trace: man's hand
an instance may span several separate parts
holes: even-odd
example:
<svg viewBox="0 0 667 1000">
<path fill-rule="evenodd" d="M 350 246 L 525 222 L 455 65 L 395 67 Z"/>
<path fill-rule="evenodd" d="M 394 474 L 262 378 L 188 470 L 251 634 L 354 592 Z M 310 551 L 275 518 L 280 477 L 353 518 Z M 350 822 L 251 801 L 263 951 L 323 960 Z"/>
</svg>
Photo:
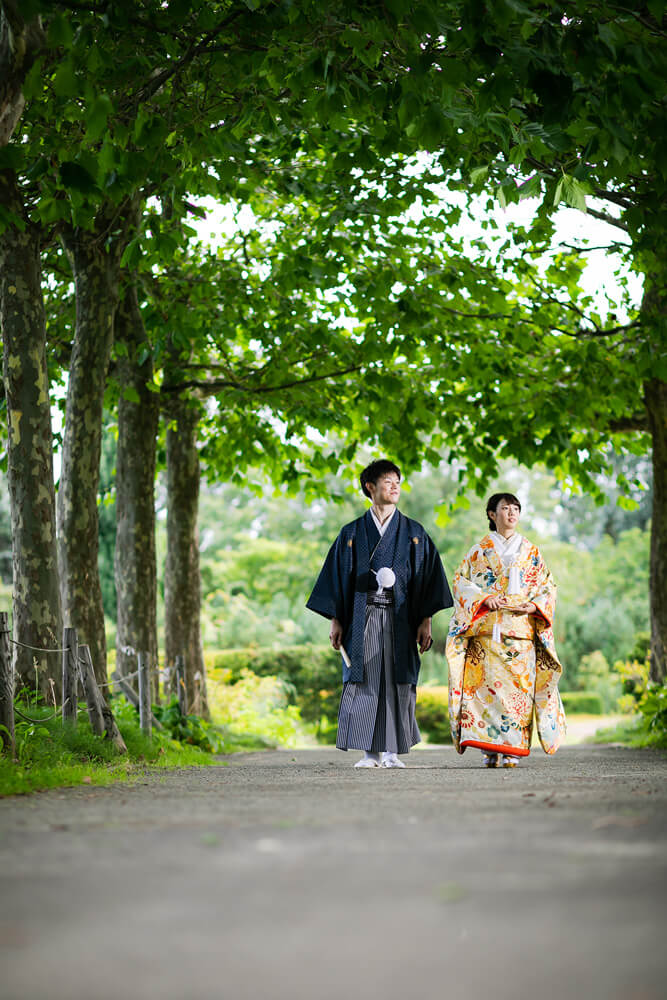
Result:
<svg viewBox="0 0 667 1000">
<path fill-rule="evenodd" d="M 330 636 L 329 636 L 331 645 L 335 650 L 339 650 L 341 648 L 343 636 L 343 627 L 341 623 L 338 619 L 334 618 L 331 621 Z"/>
<path fill-rule="evenodd" d="M 417 641 L 420 653 L 424 653 L 430 649 L 433 643 L 432 633 L 431 628 L 432 620 L 430 617 L 424 619 L 419 626 L 417 632 Z"/>
</svg>

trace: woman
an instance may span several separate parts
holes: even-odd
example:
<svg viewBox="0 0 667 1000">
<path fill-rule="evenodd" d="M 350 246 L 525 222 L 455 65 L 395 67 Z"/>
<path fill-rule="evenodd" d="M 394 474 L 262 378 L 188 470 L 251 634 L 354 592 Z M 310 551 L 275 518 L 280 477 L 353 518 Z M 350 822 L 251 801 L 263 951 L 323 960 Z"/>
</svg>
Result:
<svg viewBox="0 0 667 1000">
<path fill-rule="evenodd" d="M 530 750 L 534 713 L 540 742 L 547 755 L 556 752 L 565 734 L 565 717 L 557 685 L 562 669 L 555 648 L 552 629 L 557 589 L 538 548 L 516 531 L 521 511 L 520 501 L 511 493 L 496 493 L 489 499 L 486 509 L 490 531 L 469 551 L 458 569 L 453 582 L 454 608 L 447 643 L 450 721 L 454 743 L 459 754 L 469 747 L 481 748 L 485 767 L 496 767 L 500 755 L 504 767 L 514 767 Z"/>
</svg>

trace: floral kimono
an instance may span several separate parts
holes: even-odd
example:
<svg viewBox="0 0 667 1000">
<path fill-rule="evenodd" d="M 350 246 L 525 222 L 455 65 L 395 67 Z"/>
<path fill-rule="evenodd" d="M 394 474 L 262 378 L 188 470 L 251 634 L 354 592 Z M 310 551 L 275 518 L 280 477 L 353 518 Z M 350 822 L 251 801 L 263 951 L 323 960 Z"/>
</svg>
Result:
<svg viewBox="0 0 667 1000">
<path fill-rule="evenodd" d="M 537 547 L 524 538 L 515 538 L 510 566 L 504 562 L 491 534 L 487 534 L 466 556 L 457 571 L 453 582 L 454 612 L 450 625 L 446 649 L 449 668 L 449 700 L 450 722 L 454 745 L 460 754 L 470 745 L 489 752 L 520 756 L 529 755 L 534 715 L 541 744 L 547 754 L 555 753 L 565 735 L 565 718 L 557 684 L 562 670 L 555 648 L 552 628 L 557 588 Z M 489 595 L 502 597 L 511 606 L 494 612 L 483 602 Z M 536 604 L 537 612 L 532 615 L 515 613 L 510 608 L 529 602 Z"/>
</svg>

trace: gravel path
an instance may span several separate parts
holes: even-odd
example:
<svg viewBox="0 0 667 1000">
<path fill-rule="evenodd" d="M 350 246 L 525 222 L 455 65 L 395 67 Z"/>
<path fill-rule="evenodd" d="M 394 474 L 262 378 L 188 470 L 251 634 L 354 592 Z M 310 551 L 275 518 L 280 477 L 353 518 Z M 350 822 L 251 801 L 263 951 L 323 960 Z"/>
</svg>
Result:
<svg viewBox="0 0 667 1000">
<path fill-rule="evenodd" d="M 458 757 L 451 748 L 414 751 L 405 770 L 353 770 L 355 755 L 329 750 L 267 752 L 229 757 L 224 767 L 152 775 L 132 786 L 64 790 L 0 801 L 0 848 L 3 874 L 0 925 L 0 996 L 5 1000 L 144 1000 L 297 1000 L 443 998 L 511 1000 L 663 1000 L 667 968 L 664 934 L 666 907 L 667 755 L 609 747 L 566 747 L 551 759 L 537 751 L 515 771 L 484 771 L 475 752 Z"/>
</svg>

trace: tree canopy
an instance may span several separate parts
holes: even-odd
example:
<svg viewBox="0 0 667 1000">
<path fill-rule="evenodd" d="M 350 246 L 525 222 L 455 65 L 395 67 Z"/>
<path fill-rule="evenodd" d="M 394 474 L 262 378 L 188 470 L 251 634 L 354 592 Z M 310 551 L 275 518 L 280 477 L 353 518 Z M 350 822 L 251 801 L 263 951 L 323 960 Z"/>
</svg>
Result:
<svg viewBox="0 0 667 1000">
<path fill-rule="evenodd" d="M 661 3 L 630 10 L 606 3 L 554 3 L 388 0 L 171 2 L 63 3 L 1 3 L 0 61 L 9 82 L 0 92 L 0 174 L 13 198 L 0 198 L 0 224 L 6 234 L 29 230 L 38 242 L 45 273 L 50 376 L 69 380 L 60 510 L 93 525 L 103 405 L 141 404 L 143 389 L 157 397 L 173 426 L 175 402 L 198 413 L 199 458 L 209 478 L 239 482 L 260 464 L 277 482 L 308 483 L 311 496 L 326 489 L 325 475 L 353 462 L 362 443 L 383 448 L 409 469 L 447 457 L 480 492 L 507 456 L 531 465 L 540 462 L 591 491 L 616 454 L 654 454 L 652 593 L 654 666 L 665 669 L 664 533 L 667 378 L 664 287 L 665 185 L 665 19 Z M 605 219 L 619 230 L 614 247 L 645 280 L 642 308 L 605 316 L 579 286 L 586 246 L 554 247 L 552 215 L 562 202 Z M 458 193 L 507 204 L 531 197 L 542 200 L 533 225 L 514 229 L 501 247 L 466 238 L 470 216 L 452 196 Z M 217 236 L 213 248 L 199 239 L 193 222 L 206 216 L 209 199 L 253 220 Z M 113 336 L 118 309 L 129 293 L 136 298 L 131 337 Z M 89 574 L 90 539 L 60 562 Z M 81 357 L 90 378 L 76 380 Z M 62 512 L 59 535 L 72 533 Z M 86 444 L 89 473 L 80 473 Z"/>
</svg>

